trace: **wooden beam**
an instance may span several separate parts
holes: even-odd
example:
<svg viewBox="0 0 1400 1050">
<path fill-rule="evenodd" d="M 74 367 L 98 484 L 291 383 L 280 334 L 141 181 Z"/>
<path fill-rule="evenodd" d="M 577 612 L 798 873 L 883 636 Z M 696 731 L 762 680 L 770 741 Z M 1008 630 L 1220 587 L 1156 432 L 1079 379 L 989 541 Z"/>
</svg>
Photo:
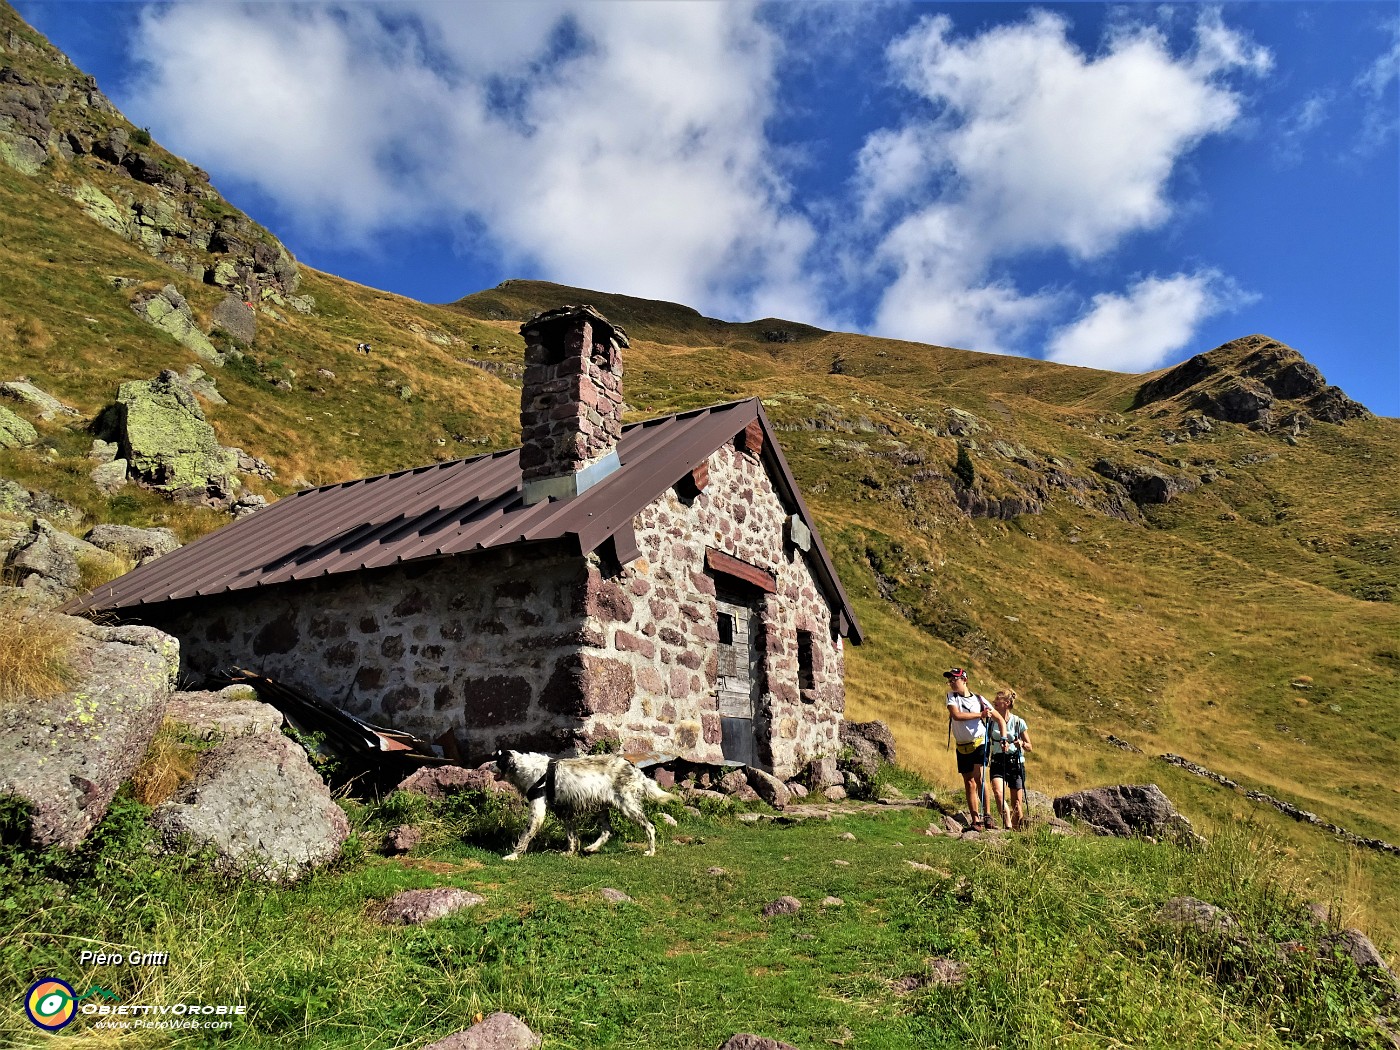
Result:
<svg viewBox="0 0 1400 1050">
<path fill-rule="evenodd" d="M 739 580 L 770 594 L 777 592 L 776 579 L 772 572 L 717 550 L 711 547 L 706 548 L 706 564 L 710 571 Z"/>
</svg>

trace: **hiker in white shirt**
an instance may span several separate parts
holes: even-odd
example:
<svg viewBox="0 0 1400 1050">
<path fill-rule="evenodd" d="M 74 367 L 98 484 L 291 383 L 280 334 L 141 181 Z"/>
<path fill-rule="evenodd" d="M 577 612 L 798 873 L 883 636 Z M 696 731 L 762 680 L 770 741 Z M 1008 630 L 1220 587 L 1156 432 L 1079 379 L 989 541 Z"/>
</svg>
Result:
<svg viewBox="0 0 1400 1050">
<path fill-rule="evenodd" d="M 991 755 L 989 768 L 992 794 L 1001 818 L 1003 828 L 1020 829 L 1024 824 L 1024 800 L 1025 778 L 1024 752 L 1033 750 L 1025 720 L 1010 712 L 1017 699 L 1015 690 L 1005 689 L 998 692 L 993 702 L 995 708 L 1004 718 L 1004 730 L 995 726 L 991 727 L 989 746 Z"/>
<path fill-rule="evenodd" d="M 985 816 L 986 807 L 982 784 L 983 768 L 986 759 L 987 743 L 986 720 L 994 721 L 1005 734 L 1006 726 L 1003 716 L 982 696 L 970 692 L 965 671 L 959 667 L 943 673 L 949 684 L 947 702 L 952 737 L 956 746 L 958 770 L 963 779 L 973 828 L 986 830 L 990 825 Z"/>
</svg>

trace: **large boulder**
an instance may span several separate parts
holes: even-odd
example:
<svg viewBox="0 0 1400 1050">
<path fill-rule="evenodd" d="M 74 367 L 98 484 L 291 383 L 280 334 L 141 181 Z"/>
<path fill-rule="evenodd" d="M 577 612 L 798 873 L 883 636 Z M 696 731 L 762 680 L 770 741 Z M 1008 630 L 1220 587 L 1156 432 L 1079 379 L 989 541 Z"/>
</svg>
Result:
<svg viewBox="0 0 1400 1050">
<path fill-rule="evenodd" d="M 6 557 L 5 568 L 17 585 L 37 603 L 47 606 L 57 605 L 74 597 L 83 589 L 85 566 L 109 578 L 119 575 L 124 567 L 114 555 L 93 545 L 54 528 L 44 519 L 35 519 L 28 533 L 19 540 Z"/>
<path fill-rule="evenodd" d="M 137 564 L 177 550 L 181 545 L 174 532 L 168 528 L 158 527 L 147 529 L 111 524 L 101 524 L 90 529 L 83 539 L 90 544 Z"/>
<path fill-rule="evenodd" d="M 874 746 L 882 761 L 893 764 L 896 760 L 896 746 L 894 738 L 887 724 L 882 721 L 876 720 L 862 723 L 843 721 L 840 727 L 840 738 L 843 745 L 848 745 L 856 738 L 864 739 Z"/>
<path fill-rule="evenodd" d="M 1189 821 L 1177 811 L 1172 803 L 1156 784 L 1107 786 L 1073 793 L 1055 798 L 1053 804 L 1055 814 L 1059 819 L 1081 821 L 1109 834 L 1125 837 L 1137 835 L 1194 842 L 1197 838 Z"/>
<path fill-rule="evenodd" d="M 141 761 L 162 721 L 179 663 L 178 641 L 150 627 L 100 627 L 76 618 L 31 612 L 22 615 L 50 617 L 73 632 L 71 664 L 75 676 L 70 690 L 48 699 L 22 697 L 0 705 L 0 796 L 15 796 L 29 804 L 27 839 L 33 846 L 72 848 L 78 845 L 103 817 L 115 793 Z"/>
<path fill-rule="evenodd" d="M 279 733 L 283 723 L 283 716 L 276 708 L 253 699 L 233 699 L 226 692 L 192 691 L 175 693 L 171 698 L 166 713 L 168 717 L 187 727 L 197 736 L 205 740 L 218 740 L 246 736 L 269 736 Z"/>
<path fill-rule="evenodd" d="M 782 781 L 763 770 L 752 767 L 745 767 L 748 786 L 753 789 L 764 802 L 776 809 L 784 809 L 791 799 L 791 793 Z"/>
<path fill-rule="evenodd" d="M 823 755 L 812 759 L 807 766 L 805 773 L 807 787 L 814 791 L 820 791 L 824 788 L 842 783 L 843 779 L 839 770 L 836 757 L 831 755 Z"/>
<path fill-rule="evenodd" d="M 223 332 L 238 343 L 252 344 L 256 335 L 256 312 L 238 296 L 230 294 L 214 310 L 211 317 L 214 328 Z"/>
<path fill-rule="evenodd" d="M 38 439 L 38 433 L 34 426 L 5 407 L 0 406 L 0 448 L 19 448 L 35 444 Z"/>
<path fill-rule="evenodd" d="M 168 284 L 158 293 L 139 295 L 132 303 L 132 309 L 147 321 L 166 332 L 197 355 L 219 365 L 224 359 L 200 328 L 186 300 L 174 284 Z"/>
<path fill-rule="evenodd" d="M 152 823 L 170 850 L 212 848 L 218 867 L 231 872 L 278 881 L 291 880 L 333 860 L 349 835 L 349 823 L 300 746 L 282 734 L 232 737 L 203 753 L 192 778 L 152 814 Z"/>
<path fill-rule="evenodd" d="M 116 404 L 107 412 L 105 425 L 114 432 L 122 455 L 134 477 L 171 494 L 225 501 L 234 495 L 239 487 L 235 474 L 237 465 L 236 452 L 221 446 L 192 391 L 178 373 L 167 369 L 151 381 L 129 381 L 120 385 Z"/>
</svg>

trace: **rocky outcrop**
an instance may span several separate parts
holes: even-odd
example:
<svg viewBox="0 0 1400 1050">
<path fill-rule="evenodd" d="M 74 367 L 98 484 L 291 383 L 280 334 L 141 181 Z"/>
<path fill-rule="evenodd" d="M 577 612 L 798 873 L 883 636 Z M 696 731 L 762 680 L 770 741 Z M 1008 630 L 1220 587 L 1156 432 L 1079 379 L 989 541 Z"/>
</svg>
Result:
<svg viewBox="0 0 1400 1050">
<path fill-rule="evenodd" d="M 199 326 L 186 300 L 174 284 L 168 284 L 158 293 L 141 293 L 132 302 L 132 309 L 151 324 L 164 331 L 200 357 L 215 364 L 223 364 L 223 356 L 215 347 Z"/>
<path fill-rule="evenodd" d="M 0 514 L 43 518 L 47 520 L 75 524 L 81 521 L 84 516 L 80 510 L 41 490 L 29 491 L 19 484 L 0 477 Z"/>
<path fill-rule="evenodd" d="M 1106 459 L 1099 459 L 1094 465 L 1093 470 L 1102 476 L 1123 486 L 1134 503 L 1141 506 L 1167 503 L 1178 496 L 1192 491 L 1199 487 L 1199 479 L 1172 473 L 1141 464 L 1128 465 L 1114 463 Z"/>
<path fill-rule="evenodd" d="M 112 524 L 101 524 L 90 529 L 84 538 L 87 543 L 138 564 L 178 549 L 181 545 L 173 531 L 167 528 L 159 527 L 146 529 Z"/>
<path fill-rule="evenodd" d="M 130 381 L 120 385 L 116 404 L 105 412 L 100 425 L 118 444 L 122 457 L 128 461 L 130 474 L 151 486 L 181 498 L 224 506 L 237 492 L 236 452 L 220 446 L 194 395 L 178 373 L 168 369 L 151 381 Z"/>
<path fill-rule="evenodd" d="M 32 445 L 38 441 L 38 434 L 34 426 L 5 407 L 0 406 L 0 448 L 19 448 Z"/>
<path fill-rule="evenodd" d="M 35 603 L 44 606 L 55 606 L 76 596 L 83 590 L 85 565 L 108 578 L 120 575 L 124 567 L 115 556 L 102 549 L 59 530 L 42 519 L 35 519 L 26 535 L 22 536 L 9 552 L 4 563 L 5 568 L 18 587 Z"/>
<path fill-rule="evenodd" d="M 75 848 L 102 819 L 115 793 L 142 760 L 162 720 L 179 664 L 178 641 L 149 627 L 100 627 L 75 618 L 61 618 L 74 631 L 71 664 L 75 676 L 71 690 L 49 699 L 22 697 L 0 706 L 0 796 L 15 796 L 27 804 L 29 814 L 26 835 L 31 846 Z"/>
<path fill-rule="evenodd" d="M 152 143 L 148 132 L 132 127 L 98 88 L 94 79 L 73 67 L 66 57 L 5 7 L 0 9 L 0 29 L 10 44 L 0 65 L 0 161 L 25 175 L 46 179 L 55 191 L 75 201 L 90 218 L 175 269 L 206 282 L 235 289 L 242 298 L 292 304 L 300 277 L 294 260 L 268 232 L 229 206 L 209 184 L 207 173 Z"/>
<path fill-rule="evenodd" d="M 27 405 L 36 410 L 41 421 L 50 422 L 62 416 L 77 417 L 78 411 L 42 390 L 27 380 L 22 378 L 14 381 L 0 383 L 0 395 Z"/>
<path fill-rule="evenodd" d="M 1297 435 L 1315 420 L 1336 423 L 1370 416 L 1365 407 L 1347 397 L 1338 387 L 1328 385 L 1320 372 L 1295 350 L 1265 335 L 1248 335 L 1190 359 L 1140 386 L 1133 408 L 1173 399 L 1189 410 L 1195 410 L 1212 419 L 1242 424 L 1261 431 L 1283 430 Z"/>
<path fill-rule="evenodd" d="M 1143 785 L 1119 785 L 1086 790 L 1054 798 L 1053 804 L 1055 816 L 1063 820 L 1078 820 L 1103 833 L 1123 837 L 1144 836 L 1192 843 L 1198 839 L 1189 821 L 1179 813 L 1157 784 Z"/>
<path fill-rule="evenodd" d="M 1044 506 L 1041 500 L 1027 496 L 992 496 L 977 489 L 955 489 L 955 495 L 959 506 L 969 517 L 996 520 L 1009 520 L 1026 515 L 1037 515 L 1043 512 Z"/>
<path fill-rule="evenodd" d="M 348 822 L 300 746 L 280 733 L 240 737 L 223 741 L 201 755 L 193 779 L 181 787 L 171 799 L 157 808 L 150 819 L 169 850 L 212 849 L 218 867 L 231 872 L 278 881 L 294 879 L 333 860 L 350 833 Z"/>
</svg>

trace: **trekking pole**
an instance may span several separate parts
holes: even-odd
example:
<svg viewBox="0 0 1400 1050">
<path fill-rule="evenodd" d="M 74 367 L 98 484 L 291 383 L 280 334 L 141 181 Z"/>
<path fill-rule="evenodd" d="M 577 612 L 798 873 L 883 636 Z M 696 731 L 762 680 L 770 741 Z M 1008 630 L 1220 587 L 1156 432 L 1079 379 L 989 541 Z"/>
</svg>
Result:
<svg viewBox="0 0 1400 1050">
<path fill-rule="evenodd" d="M 984 830 L 989 829 L 988 790 L 988 767 L 991 755 L 991 737 L 989 720 L 983 718 L 984 736 L 981 791 L 982 799 L 982 822 Z"/>
</svg>

